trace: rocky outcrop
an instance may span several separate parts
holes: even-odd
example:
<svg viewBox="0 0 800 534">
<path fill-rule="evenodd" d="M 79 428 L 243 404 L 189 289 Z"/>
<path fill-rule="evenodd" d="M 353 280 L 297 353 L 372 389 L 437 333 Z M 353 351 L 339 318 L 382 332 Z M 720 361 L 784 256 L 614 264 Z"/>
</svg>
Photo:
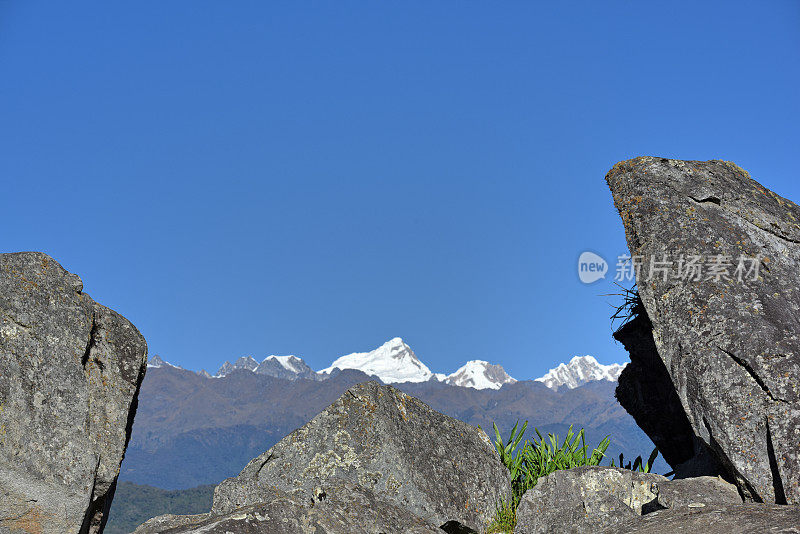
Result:
<svg viewBox="0 0 800 534">
<path fill-rule="evenodd" d="M 117 476 L 133 421 L 138 389 L 144 375 L 146 363 L 146 344 L 140 333 L 122 316 L 95 302 L 84 292 L 80 277 L 68 272 L 52 258 L 42 253 L 0 254 L 0 532 L 45 533 L 94 533 L 102 530 L 113 495 Z"/>
<path fill-rule="evenodd" d="M 447 525 L 450 532 L 467 532 L 459 528 L 481 529 L 491 517 L 498 502 L 510 494 L 509 476 L 487 436 L 479 429 L 436 412 L 420 401 L 392 387 L 366 382 L 353 387 L 309 423 L 289 435 L 247 465 L 237 477 L 224 481 L 216 488 L 211 515 L 202 518 L 203 525 L 227 525 L 236 517 L 245 517 L 266 506 L 270 517 L 285 516 L 304 525 L 317 523 L 328 533 L 373 532 L 405 532 L 417 524 L 422 532 Z M 158 518 L 158 524 L 184 528 L 174 532 L 193 532 L 197 518 Z M 262 521 L 253 532 L 274 532 Z M 340 523 L 325 523 L 332 517 L 342 518 Z M 373 518 L 372 523 L 363 521 L 362 512 Z M 387 510 L 386 514 L 369 513 L 370 509 Z M 391 525 L 379 526 L 375 521 L 391 521 Z"/>
<path fill-rule="evenodd" d="M 589 534 L 618 524 L 638 525 L 644 515 L 660 510 L 690 506 L 695 507 L 716 504 L 741 504 L 736 487 L 717 478 L 705 477 L 675 481 L 656 474 L 643 473 L 612 467 L 580 467 L 571 470 L 557 471 L 540 480 L 537 485 L 523 496 L 517 512 L 516 534 L 556 534 L 560 533 Z"/>
<path fill-rule="evenodd" d="M 685 458 L 689 450 L 699 455 L 708 450 L 745 499 L 769 503 L 800 503 L 800 307 L 800 207 L 759 185 L 736 165 L 721 161 L 697 162 L 644 157 L 616 164 L 606 177 L 623 222 L 631 255 L 641 266 L 637 286 L 648 318 L 657 355 L 649 360 L 662 363 L 664 372 L 653 390 L 656 396 L 674 390 L 693 435 L 680 431 L 682 443 L 664 441 L 668 425 L 681 429 L 682 421 L 647 422 L 641 425 L 659 447 L 674 452 L 672 462 Z M 628 390 L 636 374 L 621 374 L 620 390 Z M 622 394 L 619 399 L 637 417 L 630 395 Z M 670 418 L 679 418 L 670 407 Z"/>
</svg>

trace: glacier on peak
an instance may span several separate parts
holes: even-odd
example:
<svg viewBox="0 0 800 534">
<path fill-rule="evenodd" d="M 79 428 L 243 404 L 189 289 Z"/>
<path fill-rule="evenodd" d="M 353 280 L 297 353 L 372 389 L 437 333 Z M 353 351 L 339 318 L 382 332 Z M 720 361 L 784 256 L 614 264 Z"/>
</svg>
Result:
<svg viewBox="0 0 800 534">
<path fill-rule="evenodd" d="M 518 381 L 506 373 L 502 366 L 490 363 L 483 360 L 471 360 L 443 380 L 447 384 L 478 389 L 499 389 L 505 384 L 513 383 Z"/>
<path fill-rule="evenodd" d="M 434 376 L 428 367 L 420 361 L 408 345 L 401 338 L 397 337 L 388 341 L 376 349 L 369 352 L 353 353 L 338 358 L 328 367 L 318 373 L 328 375 L 335 369 L 357 369 L 369 375 L 376 376 L 385 383 L 414 382 L 425 382 Z"/>
</svg>

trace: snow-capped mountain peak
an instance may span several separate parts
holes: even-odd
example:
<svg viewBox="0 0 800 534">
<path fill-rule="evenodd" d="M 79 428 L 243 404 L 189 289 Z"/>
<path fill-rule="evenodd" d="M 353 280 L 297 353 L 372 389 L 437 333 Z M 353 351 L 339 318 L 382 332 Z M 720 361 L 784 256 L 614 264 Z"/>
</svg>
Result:
<svg viewBox="0 0 800 534">
<path fill-rule="evenodd" d="M 557 389 L 562 386 L 572 389 L 590 381 L 599 380 L 616 381 L 626 364 L 617 364 L 605 365 L 601 364 L 591 355 L 573 357 L 568 364 L 561 363 L 558 367 L 552 369 L 542 377 L 535 379 L 552 389 Z"/>
<path fill-rule="evenodd" d="M 257 361 L 251 356 L 244 356 L 239 358 L 232 364 L 227 360 L 220 368 L 216 376 L 220 377 L 224 376 L 237 369 L 245 369 L 251 371 L 255 371 L 259 365 Z"/>
<path fill-rule="evenodd" d="M 373 351 L 348 354 L 337 359 L 327 368 L 318 372 L 322 374 L 329 374 L 335 369 L 357 369 L 367 374 L 376 376 L 386 383 L 413 382 L 423 382 L 429 380 L 433 375 L 429 368 L 419 360 L 411 349 L 401 338 L 397 337 L 390 340 Z"/>
<path fill-rule="evenodd" d="M 271 360 L 278 362 L 283 368 L 291 372 L 298 373 L 302 371 L 302 367 L 298 364 L 304 363 L 301 359 L 293 355 L 280 356 L 272 355 L 267 357 L 264 361 Z"/>
<path fill-rule="evenodd" d="M 452 374 L 447 376 L 443 382 L 454 386 L 471 387 L 477 389 L 500 389 L 503 384 L 512 383 L 517 381 L 506 373 L 502 366 L 490 364 L 489 362 L 481 360 L 471 360 Z"/>
<path fill-rule="evenodd" d="M 150 368 L 171 367 L 174 368 L 183 369 L 180 367 L 172 364 L 164 360 L 156 353 L 147 363 L 147 367 Z"/>
<path fill-rule="evenodd" d="M 308 366 L 305 361 L 298 357 L 293 355 L 279 356 L 271 355 L 264 359 L 257 367 L 254 372 L 258 374 L 293 380 L 300 378 L 304 378 L 318 381 L 321 377 Z"/>
</svg>

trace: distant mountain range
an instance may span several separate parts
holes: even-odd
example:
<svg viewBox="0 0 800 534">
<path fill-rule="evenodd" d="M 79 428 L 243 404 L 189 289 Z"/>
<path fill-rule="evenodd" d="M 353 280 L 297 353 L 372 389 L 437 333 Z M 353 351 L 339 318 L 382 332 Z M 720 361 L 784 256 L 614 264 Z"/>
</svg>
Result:
<svg viewBox="0 0 800 534">
<path fill-rule="evenodd" d="M 577 357 L 535 380 L 516 381 L 499 366 L 475 359 L 449 375 L 433 373 L 399 337 L 372 351 L 342 356 L 317 373 L 297 356 L 270 356 L 260 361 L 248 356 L 224 364 L 215 375 L 182 369 L 156 356 L 151 359 L 139 396 L 139 404 L 131 438 L 119 479 L 166 489 L 178 489 L 214 483 L 237 473 L 249 461 L 295 429 L 306 423 L 353 385 L 371 379 L 389 383 L 429 404 L 432 408 L 491 432 L 493 421 L 505 434 L 519 419 L 544 432 L 558 432 L 563 436 L 570 424 L 586 428 L 590 441 L 598 442 L 608 434 L 613 438 L 609 454 L 644 455 L 652 451 L 652 444 L 614 398 L 614 390 L 621 365 L 603 366 L 590 356 Z"/>
<path fill-rule="evenodd" d="M 435 381 L 450 385 L 480 389 L 499 389 L 506 384 L 511 384 L 518 381 L 506 373 L 502 366 L 481 360 L 470 360 L 452 374 L 433 373 L 400 337 L 388 341 L 376 349 L 369 352 L 352 353 L 338 358 L 328 367 L 316 372 L 301 358 L 293 355 L 280 356 L 272 355 L 259 362 L 251 356 L 240 357 L 233 363 L 226 361 L 213 377 L 218 378 L 224 377 L 237 370 L 249 371 L 256 374 L 291 380 L 304 379 L 315 381 L 326 380 L 345 369 L 358 370 L 387 384 L 416 383 Z M 562 387 L 574 388 L 591 381 L 600 380 L 616 381 L 624 365 L 620 364 L 600 365 L 593 356 L 576 356 L 567 364 L 561 364 L 536 380 L 555 390 Z M 154 368 L 165 366 L 176 367 L 156 355 L 150 360 L 149 367 Z M 206 377 L 212 377 L 204 369 L 198 373 Z"/>
</svg>

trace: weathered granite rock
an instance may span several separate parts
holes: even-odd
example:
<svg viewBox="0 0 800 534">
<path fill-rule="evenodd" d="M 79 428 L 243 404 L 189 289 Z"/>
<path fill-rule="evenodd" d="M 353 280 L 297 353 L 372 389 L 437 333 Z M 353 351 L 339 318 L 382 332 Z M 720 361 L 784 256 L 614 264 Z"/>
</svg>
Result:
<svg viewBox="0 0 800 534">
<path fill-rule="evenodd" d="M 289 492 L 302 489 L 309 497 L 334 478 L 358 484 L 373 492 L 380 498 L 399 505 L 425 521 L 439 526 L 451 520 L 478 531 L 489 520 L 499 499 L 510 494 L 509 475 L 488 438 L 481 430 L 436 412 L 420 401 L 394 388 L 367 381 L 352 388 L 310 422 L 249 463 L 238 476 L 222 482 L 215 490 L 212 513 L 222 514 L 263 501 L 276 489 Z"/>
<path fill-rule="evenodd" d="M 186 533 L 229 534 L 275 534 L 300 533 L 355 534 L 406 533 L 413 534 L 442 533 L 438 526 L 425 522 L 404 508 L 380 498 L 373 492 L 358 485 L 329 478 L 325 491 L 312 496 L 300 491 L 289 493 L 276 489 L 261 495 L 265 502 L 249 505 L 225 514 L 205 514 L 193 516 L 163 516 L 152 519 L 136 529 L 135 534 Z"/>
<path fill-rule="evenodd" d="M 720 504 L 741 504 L 741 498 L 735 486 L 717 477 L 702 476 L 693 478 L 677 479 L 659 482 L 654 482 L 651 491 L 656 494 L 656 499 L 643 506 L 642 514 L 646 514 L 662 509 L 669 509 L 690 506 Z"/>
<path fill-rule="evenodd" d="M 81 278 L 68 272 L 49 256 L 41 253 L 0 254 L 0 532 L 49 533 L 94 533 L 102 530 L 113 495 L 117 476 L 132 425 L 138 390 L 146 367 L 146 345 L 142 336 L 131 323 L 113 311 L 95 302 L 83 292 Z"/>
<path fill-rule="evenodd" d="M 759 185 L 734 164 L 721 161 L 697 162 L 644 157 L 616 164 L 606 177 L 624 224 L 631 255 L 642 259 L 638 290 L 652 326 L 652 339 L 671 381 L 657 390 L 674 388 L 694 434 L 704 448 L 711 451 L 745 499 L 773 503 L 800 503 L 800 290 L 800 207 Z M 705 269 L 687 276 L 687 262 L 698 254 Z M 661 448 L 664 432 L 652 432 L 658 422 L 641 426 Z M 666 448 L 699 450 L 696 444 L 687 441 L 682 445 L 666 444 Z M 650 277 L 650 266 L 663 267 L 665 259 L 674 263 Z M 742 258 L 742 282 L 735 272 Z M 627 410 L 637 410 L 621 396 Z M 620 388 L 631 376 L 621 375 Z"/>
<path fill-rule="evenodd" d="M 738 504 L 736 505 L 723 505 L 689 506 L 655 512 L 600 530 L 599 534 L 668 534 L 683 533 L 722 534 L 765 534 L 800 533 L 800 507 L 762 504 Z"/>
<path fill-rule="evenodd" d="M 523 534 L 567 532 L 581 533 L 592 533 L 604 527 L 641 515 L 643 506 L 655 500 L 657 495 L 650 489 L 654 483 L 669 481 L 664 477 L 653 474 L 642 474 L 625 469 L 606 467 L 580 467 L 569 470 L 557 471 L 539 480 L 536 486 L 524 494 L 518 508 L 516 533 Z"/>
<path fill-rule="evenodd" d="M 636 519 L 655 511 L 679 506 L 742 503 L 735 487 L 717 478 L 705 477 L 672 481 L 660 475 L 636 472 L 624 469 L 609 467 L 580 467 L 573 469 L 555 472 L 542 479 L 523 496 L 517 511 L 516 534 L 561 533 L 592 533 L 616 524 L 636 524 Z"/>
</svg>

